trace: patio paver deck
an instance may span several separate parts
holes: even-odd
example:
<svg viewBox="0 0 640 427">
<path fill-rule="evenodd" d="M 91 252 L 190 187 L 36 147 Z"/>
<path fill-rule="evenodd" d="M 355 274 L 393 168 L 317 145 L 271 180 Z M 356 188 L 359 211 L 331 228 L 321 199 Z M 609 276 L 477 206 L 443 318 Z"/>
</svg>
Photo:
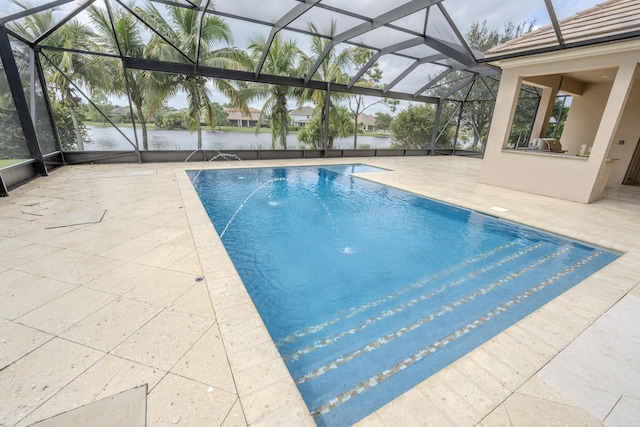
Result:
<svg viewBox="0 0 640 427">
<path fill-rule="evenodd" d="M 640 315 L 640 187 L 621 186 L 607 189 L 604 199 L 588 206 L 479 184 L 477 180 L 482 163 L 476 159 L 453 157 L 393 157 L 385 158 L 296 160 L 281 161 L 66 166 L 16 189 L 0 201 L 0 427 L 25 426 L 147 383 L 147 425 L 232 426 L 315 425 L 184 171 L 188 169 L 253 167 L 360 162 L 390 170 L 366 174 L 365 178 L 624 252 L 622 257 L 459 360 L 361 421 L 360 426 L 423 425 L 630 425 L 640 419 Z M 106 208 L 101 222 L 46 229 L 60 216 Z"/>
</svg>

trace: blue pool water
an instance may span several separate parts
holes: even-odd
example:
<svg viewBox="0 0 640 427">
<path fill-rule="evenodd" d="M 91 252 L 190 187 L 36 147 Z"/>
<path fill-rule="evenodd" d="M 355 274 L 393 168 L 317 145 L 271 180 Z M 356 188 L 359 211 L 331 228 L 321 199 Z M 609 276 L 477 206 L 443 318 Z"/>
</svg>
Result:
<svg viewBox="0 0 640 427">
<path fill-rule="evenodd" d="M 615 253 L 353 177 L 349 173 L 382 171 L 363 165 L 192 171 L 188 173 L 222 241 L 319 426 L 348 426 L 392 400 L 617 258 Z"/>
</svg>

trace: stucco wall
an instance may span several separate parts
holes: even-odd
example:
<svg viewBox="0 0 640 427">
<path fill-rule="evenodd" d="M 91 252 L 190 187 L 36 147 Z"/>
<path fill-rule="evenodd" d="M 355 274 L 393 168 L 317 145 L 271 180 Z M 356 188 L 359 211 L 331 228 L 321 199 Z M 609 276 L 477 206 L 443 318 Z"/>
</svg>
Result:
<svg viewBox="0 0 640 427">
<path fill-rule="evenodd" d="M 614 164 L 607 185 L 617 185 L 621 184 L 628 168 L 636 146 L 640 137 L 640 80 L 636 79 L 633 87 L 627 102 L 626 108 L 614 138 L 614 142 L 610 149 L 607 158 L 618 159 Z M 618 145 L 619 140 L 625 140 L 624 145 Z"/>
<path fill-rule="evenodd" d="M 621 181 L 636 141 L 630 136 L 621 137 L 617 135 L 637 133 L 635 126 L 640 123 L 639 96 L 637 88 L 631 89 L 640 60 L 640 39 L 594 46 L 501 61 L 497 63 L 503 71 L 479 182 L 584 203 L 589 203 L 599 199 L 608 182 Z M 520 82 L 536 76 L 561 75 L 590 71 L 590 79 L 585 82 L 583 95 L 575 97 L 561 141 L 565 149 L 570 150 L 566 155 L 542 155 L 530 152 L 515 152 L 511 150 L 503 150 L 509 133 Z M 618 68 L 614 83 L 593 83 L 594 73 L 605 68 Z M 581 144 L 593 145 L 590 158 L 582 158 L 575 156 Z M 606 159 L 621 157 L 617 154 L 624 155 L 625 162 L 611 162 Z M 630 140 L 624 146 L 614 147 L 618 139 Z M 631 102 L 629 111 L 625 111 L 627 99 Z"/>
<path fill-rule="evenodd" d="M 612 81 L 598 84 L 592 83 L 585 85 L 583 94 L 580 96 L 575 96 L 572 102 L 562 136 L 560 140 L 563 147 L 569 154 L 574 155 L 578 153 L 580 145 L 585 144 L 592 147 L 612 86 Z"/>
</svg>

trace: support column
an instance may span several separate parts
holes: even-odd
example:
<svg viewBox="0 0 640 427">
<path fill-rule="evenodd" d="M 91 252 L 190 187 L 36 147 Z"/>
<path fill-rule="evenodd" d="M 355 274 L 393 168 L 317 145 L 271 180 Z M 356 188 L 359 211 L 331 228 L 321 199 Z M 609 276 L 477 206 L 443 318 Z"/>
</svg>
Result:
<svg viewBox="0 0 640 427">
<path fill-rule="evenodd" d="M 15 61 L 6 29 L 4 26 L 0 26 L 0 56 L 9 85 L 16 109 L 27 145 L 31 157 L 35 160 L 34 169 L 36 173 L 44 176 L 48 175 L 41 150 L 39 146 L 33 121 L 31 119 L 30 113 L 17 66 Z"/>
<path fill-rule="evenodd" d="M 324 153 L 324 158 L 328 157 L 328 152 L 327 154 L 329 124 L 330 108 L 330 96 L 331 86 L 330 82 L 327 82 L 326 96 L 325 103 L 325 112 L 324 135 L 324 139 L 323 143 Z"/>
<path fill-rule="evenodd" d="M 442 103 L 444 102 L 440 98 L 438 104 L 436 111 L 432 133 L 431 140 L 429 156 L 435 156 L 435 146 L 438 133 L 438 129 L 442 110 Z"/>
<path fill-rule="evenodd" d="M 631 59 L 628 62 L 621 64 L 618 70 L 605 107 L 589 158 L 589 163 L 594 162 L 597 169 L 588 203 L 595 201 L 601 198 L 606 186 L 612 164 L 612 161 L 607 158 L 610 148 L 614 142 L 614 138 L 637 74 L 638 63 Z"/>
<path fill-rule="evenodd" d="M 558 87 L 544 87 L 542 95 L 539 101 L 538 107 L 531 132 L 530 139 L 532 139 L 545 136 L 547 131 L 550 119 L 552 115 L 555 102 L 558 92 Z"/>
</svg>

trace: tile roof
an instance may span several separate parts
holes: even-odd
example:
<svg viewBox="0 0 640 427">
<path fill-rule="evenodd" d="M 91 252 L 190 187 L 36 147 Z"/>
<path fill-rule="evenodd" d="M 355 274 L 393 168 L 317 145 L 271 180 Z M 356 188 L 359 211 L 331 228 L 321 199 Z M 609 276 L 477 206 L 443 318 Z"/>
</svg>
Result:
<svg viewBox="0 0 640 427">
<path fill-rule="evenodd" d="M 635 37 L 639 37 L 640 25 L 640 0 L 609 0 L 564 19 L 558 21 L 565 44 L 569 44 L 619 35 L 622 39 L 626 33 L 635 33 Z M 531 51 L 537 49 L 551 47 L 560 45 L 553 26 L 550 24 L 486 51 L 486 58 L 519 52 Z"/>
</svg>

